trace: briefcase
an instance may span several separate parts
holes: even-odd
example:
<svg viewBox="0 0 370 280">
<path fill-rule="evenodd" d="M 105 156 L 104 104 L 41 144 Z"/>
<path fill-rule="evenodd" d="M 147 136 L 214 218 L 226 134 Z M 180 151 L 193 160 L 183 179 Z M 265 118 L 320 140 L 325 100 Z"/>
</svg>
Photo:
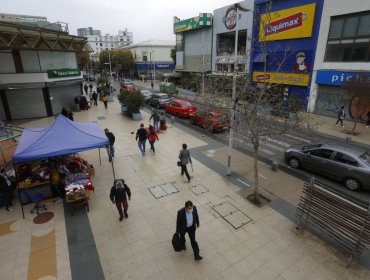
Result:
<svg viewBox="0 0 370 280">
<path fill-rule="evenodd" d="M 182 243 L 180 237 L 181 236 L 177 233 L 174 233 L 172 240 L 172 244 L 175 251 L 178 252 L 182 250 L 183 248 L 181 247 L 183 247 L 181 243 Z"/>
</svg>

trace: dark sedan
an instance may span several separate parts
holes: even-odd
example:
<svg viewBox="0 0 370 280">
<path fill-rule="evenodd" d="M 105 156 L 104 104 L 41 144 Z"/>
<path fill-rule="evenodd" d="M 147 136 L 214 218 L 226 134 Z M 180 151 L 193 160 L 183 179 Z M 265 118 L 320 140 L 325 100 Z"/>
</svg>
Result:
<svg viewBox="0 0 370 280">
<path fill-rule="evenodd" d="M 349 189 L 354 191 L 358 190 L 362 187 L 366 188 L 370 188 L 370 153 L 364 149 L 351 145 L 338 142 L 332 142 L 328 143 L 303 145 L 294 145 L 288 148 L 285 152 L 285 159 L 289 166 L 296 168 L 301 167 L 334 179 L 342 182 Z"/>
</svg>

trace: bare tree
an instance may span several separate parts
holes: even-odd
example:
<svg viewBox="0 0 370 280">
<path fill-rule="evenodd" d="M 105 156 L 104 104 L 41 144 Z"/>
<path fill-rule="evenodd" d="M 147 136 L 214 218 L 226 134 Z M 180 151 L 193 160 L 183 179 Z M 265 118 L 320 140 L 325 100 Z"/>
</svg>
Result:
<svg viewBox="0 0 370 280">
<path fill-rule="evenodd" d="M 353 79 L 348 81 L 343 84 L 343 87 L 346 91 L 351 97 L 351 103 L 350 114 L 354 121 L 354 124 L 351 131 L 351 134 L 354 135 L 356 134 L 355 130 L 356 130 L 358 120 L 367 112 L 370 105 L 370 94 L 369 96 L 370 88 L 370 78 L 365 75 L 359 75 Z"/>
</svg>

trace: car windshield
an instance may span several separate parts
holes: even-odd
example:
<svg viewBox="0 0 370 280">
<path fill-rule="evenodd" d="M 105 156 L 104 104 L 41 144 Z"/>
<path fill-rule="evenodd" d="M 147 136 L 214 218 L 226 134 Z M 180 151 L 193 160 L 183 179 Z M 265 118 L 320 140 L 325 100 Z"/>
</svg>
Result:
<svg viewBox="0 0 370 280">
<path fill-rule="evenodd" d="M 359 157 L 367 163 L 370 164 L 370 153 L 368 152 L 366 152 Z"/>
<path fill-rule="evenodd" d="M 303 150 L 308 150 L 321 147 L 323 145 L 321 144 L 310 144 L 312 145 L 307 145 L 303 146 Z"/>
<path fill-rule="evenodd" d="M 180 105 L 183 107 L 189 107 L 193 105 L 189 102 L 184 102 Z"/>
<path fill-rule="evenodd" d="M 160 99 L 166 99 L 170 97 L 167 95 L 162 95 L 157 97 Z"/>
</svg>

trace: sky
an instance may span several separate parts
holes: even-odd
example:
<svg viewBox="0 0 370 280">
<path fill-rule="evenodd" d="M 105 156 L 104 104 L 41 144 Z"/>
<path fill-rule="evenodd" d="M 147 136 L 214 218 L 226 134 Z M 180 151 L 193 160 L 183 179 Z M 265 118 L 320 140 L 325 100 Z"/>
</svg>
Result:
<svg viewBox="0 0 370 280">
<path fill-rule="evenodd" d="M 68 24 L 70 34 L 77 35 L 77 28 L 87 27 L 91 26 L 95 29 L 101 30 L 102 34 L 108 33 L 113 35 L 117 35 L 118 31 L 127 28 L 129 32 L 133 32 L 133 39 L 135 43 L 150 39 L 165 40 L 171 40 L 175 41 L 175 36 L 173 33 L 173 16 L 177 16 L 181 19 L 193 18 L 203 12 L 212 13 L 216 9 L 238 2 L 237 0 L 188 0 L 184 1 L 174 0 L 68 0 L 1 0 L 0 13 L 24 14 L 27 15 L 46 16 L 49 22 L 64 22 Z"/>
</svg>

